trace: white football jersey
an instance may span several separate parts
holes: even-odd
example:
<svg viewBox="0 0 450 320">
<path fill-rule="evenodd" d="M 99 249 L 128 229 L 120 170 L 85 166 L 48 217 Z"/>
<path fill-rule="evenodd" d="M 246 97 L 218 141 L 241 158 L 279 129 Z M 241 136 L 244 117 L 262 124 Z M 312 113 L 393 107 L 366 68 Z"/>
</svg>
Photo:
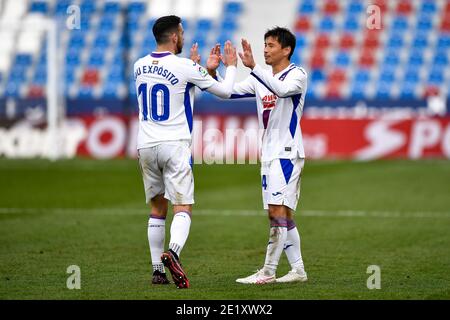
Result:
<svg viewBox="0 0 450 320">
<path fill-rule="evenodd" d="M 179 57 L 169 52 L 154 52 L 139 59 L 134 65 L 134 75 L 139 108 L 139 125 L 137 143 L 138 149 L 154 146 L 166 141 L 176 141 L 185 140 L 190 142 L 193 122 L 193 114 L 194 92 L 196 86 L 203 90 L 208 89 L 217 82 L 208 73 L 205 68 L 189 59 Z"/>
<path fill-rule="evenodd" d="M 255 66 L 248 78 L 241 82 L 234 85 L 233 90 L 232 98 L 256 97 L 259 125 L 265 131 L 262 137 L 261 156 L 261 161 L 270 161 L 274 159 L 281 158 L 292 159 L 305 157 L 300 124 L 300 119 L 302 114 L 307 85 L 307 74 L 303 68 L 298 67 L 294 64 L 290 64 L 287 68 L 274 75 L 269 71 L 264 69 L 258 65 Z"/>
</svg>

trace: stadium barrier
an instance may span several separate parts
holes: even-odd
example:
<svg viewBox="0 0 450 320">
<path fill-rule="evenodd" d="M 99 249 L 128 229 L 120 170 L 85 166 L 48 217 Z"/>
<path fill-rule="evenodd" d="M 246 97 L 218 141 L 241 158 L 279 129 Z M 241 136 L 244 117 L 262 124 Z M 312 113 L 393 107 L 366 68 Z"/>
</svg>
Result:
<svg viewBox="0 0 450 320">
<path fill-rule="evenodd" d="M 316 118 L 305 115 L 301 121 L 306 156 L 313 159 L 336 158 L 367 160 L 383 158 L 445 158 L 450 159 L 450 116 L 440 117 L 417 116 L 408 118 L 383 116 L 353 119 L 347 118 Z M 138 125 L 138 117 L 104 113 L 68 117 L 59 131 L 63 157 L 70 158 L 78 156 L 105 159 L 120 157 L 136 157 L 136 136 Z M 262 132 L 258 128 L 256 115 L 204 115 L 194 116 L 193 149 L 194 163 L 256 163 L 258 159 L 259 138 Z M 20 158 L 43 157 L 52 147 L 44 124 L 37 119 L 33 121 L 23 120 L 0 123 L 0 155 L 9 158 Z"/>
</svg>

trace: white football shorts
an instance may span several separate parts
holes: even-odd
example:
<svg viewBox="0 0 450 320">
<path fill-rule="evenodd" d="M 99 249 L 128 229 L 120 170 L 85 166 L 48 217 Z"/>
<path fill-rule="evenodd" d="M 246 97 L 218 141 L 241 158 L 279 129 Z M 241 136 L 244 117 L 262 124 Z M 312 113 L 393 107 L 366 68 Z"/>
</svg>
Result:
<svg viewBox="0 0 450 320">
<path fill-rule="evenodd" d="M 300 197 L 301 174 L 304 166 L 304 158 L 298 158 L 294 159 L 275 159 L 271 161 L 263 162 L 261 164 L 262 190 L 263 201 L 264 209 L 268 210 L 268 205 L 284 205 L 295 211 Z"/>
<path fill-rule="evenodd" d="M 185 205 L 194 203 L 194 178 L 192 168 L 192 162 L 191 151 L 189 142 L 181 141 L 176 141 L 172 142 L 166 142 L 153 147 L 138 149 L 138 158 L 143 180 L 145 190 L 146 202 L 149 203 L 151 199 L 157 195 L 162 194 L 174 205 Z"/>
</svg>

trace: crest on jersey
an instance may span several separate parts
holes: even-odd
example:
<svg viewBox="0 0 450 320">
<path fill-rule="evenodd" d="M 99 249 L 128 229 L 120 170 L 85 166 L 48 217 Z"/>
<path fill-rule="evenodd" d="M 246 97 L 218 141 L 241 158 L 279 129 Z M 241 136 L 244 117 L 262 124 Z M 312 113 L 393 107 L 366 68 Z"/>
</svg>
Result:
<svg viewBox="0 0 450 320">
<path fill-rule="evenodd" d="M 207 70 L 201 66 L 199 66 L 198 69 L 199 72 L 202 77 L 206 77 L 208 74 Z"/>
</svg>

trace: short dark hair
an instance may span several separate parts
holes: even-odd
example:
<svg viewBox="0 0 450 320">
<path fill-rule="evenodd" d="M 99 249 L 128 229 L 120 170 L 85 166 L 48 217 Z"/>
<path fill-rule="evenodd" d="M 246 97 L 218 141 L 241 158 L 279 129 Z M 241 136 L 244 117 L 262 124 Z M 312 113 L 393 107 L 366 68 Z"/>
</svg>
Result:
<svg viewBox="0 0 450 320">
<path fill-rule="evenodd" d="M 281 27 L 277 27 L 270 29 L 265 33 L 264 38 L 265 40 L 269 37 L 273 37 L 274 38 L 280 43 L 282 48 L 290 47 L 291 51 L 288 58 L 290 59 L 294 52 L 296 44 L 296 40 L 295 36 L 291 31 L 286 28 Z"/>
<path fill-rule="evenodd" d="M 154 24 L 152 29 L 155 39 L 158 44 L 166 43 L 168 40 L 170 34 L 177 31 L 178 27 L 181 22 L 181 18 L 177 16 L 173 15 L 164 16 L 157 19 Z"/>
</svg>

